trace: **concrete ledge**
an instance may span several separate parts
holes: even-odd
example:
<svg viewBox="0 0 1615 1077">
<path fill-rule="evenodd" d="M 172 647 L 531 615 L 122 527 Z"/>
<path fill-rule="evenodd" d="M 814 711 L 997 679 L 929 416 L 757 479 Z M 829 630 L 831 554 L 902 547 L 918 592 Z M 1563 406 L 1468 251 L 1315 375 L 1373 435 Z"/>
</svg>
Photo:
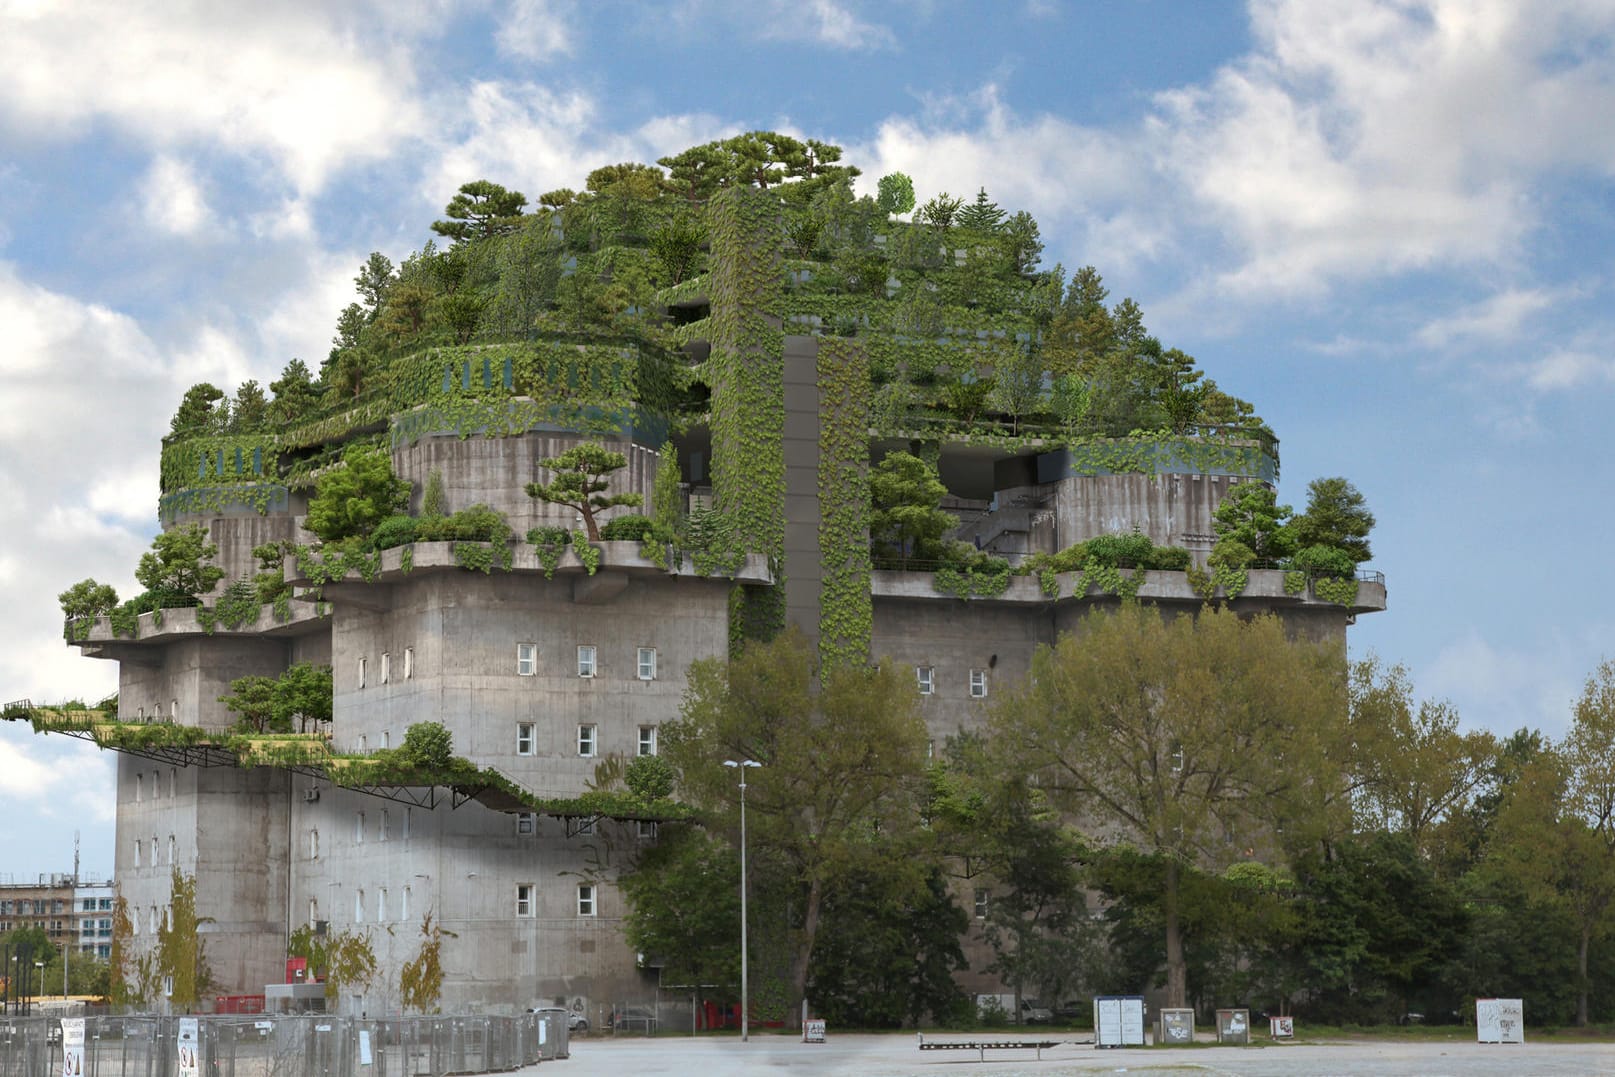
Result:
<svg viewBox="0 0 1615 1077">
<path fill-rule="evenodd" d="M 1080 573 L 1058 573 L 1059 598 L 1052 598 L 1042 590 L 1039 578 L 1031 576 L 1012 576 L 1005 591 L 999 596 L 963 598 L 937 591 L 933 572 L 879 570 L 872 573 L 872 593 L 875 598 L 945 601 L 1014 605 L 1032 605 L 1113 600 L 1115 595 L 1089 590 L 1080 595 L 1074 593 Z M 1284 571 L 1275 569 L 1253 569 L 1248 572 L 1246 588 L 1231 602 L 1236 606 L 1255 601 L 1264 606 L 1287 606 L 1325 608 L 1335 605 L 1315 597 L 1310 586 L 1298 596 L 1284 592 Z M 1199 605 L 1204 599 L 1190 586 L 1186 572 L 1148 570 L 1137 597 L 1156 603 L 1179 605 Z M 1355 614 L 1378 612 L 1386 609 L 1386 586 L 1382 581 L 1359 581 L 1356 603 L 1344 612 Z M 1129 577 L 1136 570 L 1122 570 Z"/>
<path fill-rule="evenodd" d="M 157 626 L 157 613 L 142 613 L 137 619 L 137 629 L 135 637 L 115 635 L 108 617 L 98 616 L 87 637 L 82 640 L 69 640 L 69 645 L 81 646 L 87 655 L 123 659 L 123 654 L 112 653 L 125 645 L 139 645 L 168 642 L 180 637 L 210 635 L 222 637 L 295 636 L 317 630 L 322 618 L 311 603 L 292 601 L 287 619 L 277 621 L 272 605 L 264 604 L 255 620 L 234 629 L 217 623 L 210 633 L 201 625 L 199 606 L 161 610 L 162 624 Z"/>
</svg>

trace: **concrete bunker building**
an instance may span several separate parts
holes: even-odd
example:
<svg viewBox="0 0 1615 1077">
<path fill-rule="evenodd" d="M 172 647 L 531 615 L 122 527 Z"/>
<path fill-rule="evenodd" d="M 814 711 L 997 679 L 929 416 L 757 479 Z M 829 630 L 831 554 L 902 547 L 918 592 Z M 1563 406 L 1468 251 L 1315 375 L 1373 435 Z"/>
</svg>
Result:
<svg viewBox="0 0 1615 1077">
<path fill-rule="evenodd" d="M 868 545 L 868 466 L 891 450 L 915 451 L 936 462 L 961 539 L 1010 559 L 1133 528 L 1206 564 L 1216 507 L 1238 481 L 1277 482 L 1276 443 L 1255 428 L 1077 440 L 1019 422 L 947 420 L 914 403 L 928 378 L 994 369 L 1034 336 L 1030 275 L 1013 273 L 976 306 L 904 301 L 970 270 L 975 256 L 900 221 L 871 229 L 870 249 L 927 244 L 926 265 L 850 296 L 814 290 L 830 268 L 788 238 L 791 210 L 770 191 L 731 187 L 707 202 L 705 270 L 659 293 L 672 345 L 558 335 L 424 348 L 393 363 L 376 385 L 342 407 L 272 433 L 194 437 L 164 446 L 163 526 L 205 525 L 228 581 L 253 576 L 255 546 L 304 543 L 309 468 L 357 438 L 386 445 L 396 474 L 414 484 L 413 513 L 435 472 L 452 511 L 483 503 L 506 515 L 514 537 L 540 527 L 575 528 L 572 512 L 526 496 L 540 460 L 587 441 L 627 454 L 613 488 L 650 496 L 662 443 L 676 444 L 686 499 L 725 520 L 729 545 L 720 551 L 645 551 L 639 542 L 600 542 L 594 572 L 569 548 L 556 558 L 517 538 L 475 557 L 453 542 L 415 543 L 337 567 L 287 556 L 295 597 L 230 626 L 204 607 L 143 614 L 130 632 L 102 617 L 70 634 L 85 654 L 119 662 L 119 722 L 179 727 L 185 736 L 102 738 L 118 747 L 116 882 L 130 909 L 135 949 L 152 946 L 175 868 L 195 875 L 212 971 L 227 994 L 282 980 L 288 933 L 304 923 L 372 929 L 382 969 L 394 969 L 414 952 L 425 911 L 458 936 L 445 948 L 444 1008 L 517 1009 L 561 1000 L 588 1009 L 649 996 L 656 981 L 621 936 L 624 901 L 610 881 L 656 833 L 657 818 L 589 811 L 584 795 L 601 758 L 656 753 L 659 724 L 676 716 L 689 664 L 725 653 L 746 624 L 798 625 L 831 661 L 885 656 L 914 669 L 926 723 L 937 741 L 978 723 L 995 688 L 1027 672 L 1034 652 L 1117 595 L 1021 575 L 991 593 L 946 593 L 935 571 L 873 569 Z M 452 731 L 454 753 L 504 781 L 425 786 L 406 780 L 342 781 L 339 762 L 218 745 L 236 719 L 218 700 L 240 676 L 277 674 L 300 660 L 331 665 L 335 684 L 329 750 L 351 754 L 398 748 L 411 724 L 436 720 Z M 1237 610 L 1278 611 L 1294 635 L 1340 641 L 1355 616 L 1385 607 L 1383 579 L 1360 579 L 1344 603 L 1269 569 L 1251 569 L 1231 602 Z M 1205 600 L 1188 573 L 1138 570 L 1140 600 L 1192 610 Z M 361 1004 L 374 1014 L 397 1006 L 380 980 Z"/>
</svg>

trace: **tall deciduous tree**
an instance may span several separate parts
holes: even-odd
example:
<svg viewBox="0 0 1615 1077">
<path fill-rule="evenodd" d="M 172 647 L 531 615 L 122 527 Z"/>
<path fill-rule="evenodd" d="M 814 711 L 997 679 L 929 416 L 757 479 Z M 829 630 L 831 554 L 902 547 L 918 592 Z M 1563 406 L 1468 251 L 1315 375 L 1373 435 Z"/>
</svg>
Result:
<svg viewBox="0 0 1615 1077">
<path fill-rule="evenodd" d="M 70 620 L 78 617 L 95 616 L 109 612 L 119 603 L 116 590 L 109 585 L 99 583 L 93 579 L 88 578 L 73 585 L 58 596 L 64 617 Z"/>
<path fill-rule="evenodd" d="M 198 915 L 195 876 L 184 874 L 176 866 L 171 872 L 171 891 L 168 910 L 159 926 L 156 953 L 158 973 L 171 979 L 170 1003 L 177 1010 L 188 1013 L 213 985 L 213 977 L 206 957 L 205 944 L 199 930 L 201 925 L 212 922 L 212 918 Z"/>
<path fill-rule="evenodd" d="M 405 963 L 400 971 L 399 987 L 402 1007 L 421 1013 L 436 1013 L 441 996 L 444 973 L 441 959 L 443 939 L 457 937 L 456 933 L 442 927 L 441 921 L 434 921 L 432 913 L 429 909 L 423 916 L 421 927 L 421 944 L 416 956 Z"/>
<path fill-rule="evenodd" d="M 875 669 L 840 666 L 816 671 L 812 647 L 798 632 L 789 631 L 769 643 L 752 643 L 734 661 L 704 660 L 692 664 L 680 719 L 663 726 L 665 754 L 678 770 L 681 791 L 688 800 L 706 808 L 717 826 L 738 832 L 738 791 L 735 770 L 722 765 L 727 760 L 755 760 L 763 766 L 745 771 L 749 854 L 781 864 L 796 898 L 789 903 L 789 985 L 795 1000 L 803 997 L 827 895 L 862 872 L 894 869 L 917 861 L 913 845 L 926 840 L 918 824 L 926 736 L 911 676 L 887 664 Z M 923 873 L 914 874 L 914 885 L 926 886 Z M 779 932 L 784 924 L 758 930 Z"/>
<path fill-rule="evenodd" d="M 606 494 L 611 484 L 608 476 L 626 466 L 626 456 L 586 442 L 576 446 L 556 457 L 539 460 L 538 467 L 555 475 L 550 483 L 531 482 L 525 487 L 528 495 L 544 502 L 570 507 L 581 515 L 590 542 L 601 541 L 596 512 L 616 506 L 638 507 L 643 501 L 642 495 L 635 493 Z"/>
<path fill-rule="evenodd" d="M 1407 670 L 1400 666 L 1384 668 L 1373 658 L 1352 665 L 1350 688 L 1352 734 L 1358 746 L 1362 789 L 1358 804 L 1366 829 L 1384 828 L 1405 835 L 1417 853 L 1428 860 L 1437 850 L 1442 823 L 1465 817 L 1475 795 L 1489 779 L 1497 750 L 1495 739 L 1485 731 L 1459 732 L 1457 711 L 1447 702 L 1425 700 L 1415 703 Z"/>
<path fill-rule="evenodd" d="M 1531 765 L 1515 783 L 1494 828 L 1493 853 L 1528 885 L 1533 896 L 1567 911 L 1578 934 L 1577 966 L 1578 970 L 1577 1024 L 1585 1026 L 1589 1019 L 1589 956 L 1593 940 L 1609 929 L 1615 908 L 1615 663 L 1605 661 L 1588 680 L 1575 705 L 1572 726 L 1564 741 Z"/>
<path fill-rule="evenodd" d="M 1037 652 L 1028 682 L 1000 697 L 990 725 L 1007 765 L 1025 768 L 1054 805 L 1100 836 L 1127 842 L 1167 860 L 1162 892 L 1167 1004 L 1181 1007 L 1188 996 L 1178 893 L 1180 865 L 1230 858 L 1233 844 L 1268 845 L 1260 837 L 1318 801 L 1317 787 L 1339 781 L 1327 753 L 1345 719 L 1344 677 L 1337 651 L 1289 641 L 1276 617 L 1242 620 L 1230 611 L 1214 610 L 1167 620 L 1157 611 L 1128 604 L 1115 614 L 1096 613 L 1076 632 Z"/>
</svg>

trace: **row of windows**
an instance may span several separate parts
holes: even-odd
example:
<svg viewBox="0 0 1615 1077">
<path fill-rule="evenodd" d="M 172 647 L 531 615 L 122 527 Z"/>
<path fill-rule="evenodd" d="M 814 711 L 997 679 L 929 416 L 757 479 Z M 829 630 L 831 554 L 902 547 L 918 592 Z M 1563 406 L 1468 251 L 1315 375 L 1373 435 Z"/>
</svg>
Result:
<svg viewBox="0 0 1615 1077">
<path fill-rule="evenodd" d="M 411 808 L 405 807 L 396 817 L 391 809 L 382 809 L 376 813 L 375 832 L 376 841 L 386 842 L 396 837 L 399 841 L 411 838 L 412 824 Z M 353 838 L 354 844 L 364 844 L 369 833 L 369 818 L 365 811 L 357 811 L 354 818 Z M 320 855 L 320 835 L 317 828 L 308 830 L 307 851 L 309 859 L 318 859 Z"/>
<path fill-rule="evenodd" d="M 137 803 L 142 801 L 145 797 L 148 789 L 153 800 L 159 799 L 162 794 L 160 772 L 152 772 L 148 783 L 146 775 L 142 773 L 135 773 L 134 798 Z M 169 773 L 168 790 L 168 795 L 171 799 L 177 795 L 177 769 L 171 769 Z"/>
<path fill-rule="evenodd" d="M 114 899 L 107 897 L 82 899 L 81 912 L 111 911 L 114 906 Z"/>
<path fill-rule="evenodd" d="M 533 883 L 517 884 L 516 891 L 515 916 L 528 919 L 536 915 L 537 901 L 537 888 Z M 597 908 L 596 887 L 592 884 L 578 884 L 576 890 L 576 907 L 577 915 L 583 917 L 596 916 Z"/>
<path fill-rule="evenodd" d="M 407 647 L 402 650 L 401 661 L 401 679 L 408 680 L 413 678 L 415 667 L 413 647 Z M 393 673 L 392 653 L 384 651 L 380 657 L 379 678 L 378 683 L 387 684 L 391 682 Z M 368 658 L 362 655 L 357 661 L 357 687 L 363 688 L 367 687 L 369 673 Z"/>
<path fill-rule="evenodd" d="M 143 867 L 143 841 L 137 838 L 133 843 L 133 867 L 138 868 Z M 150 841 L 150 866 L 159 866 L 159 844 L 157 836 L 153 836 Z M 170 835 L 167 840 L 167 854 L 166 865 L 172 865 L 175 861 L 176 840 L 174 835 Z"/>
<path fill-rule="evenodd" d="M 155 720 L 163 717 L 163 709 L 159 703 L 154 703 L 150 709 L 150 718 Z M 171 699 L 167 716 L 170 721 L 177 720 L 177 699 Z M 138 706 L 136 716 L 137 720 L 145 720 L 148 716 L 146 706 Z M 127 715 L 127 711 L 123 711 L 123 715 Z"/>
<path fill-rule="evenodd" d="M 98 934 L 104 937 L 110 937 L 112 929 L 112 922 L 110 918 L 104 918 L 97 921 L 88 919 L 81 921 L 80 934 L 85 937 L 90 937 Z"/>
<path fill-rule="evenodd" d="M 576 650 L 576 673 L 579 678 L 591 679 L 600 675 L 599 653 L 596 645 L 577 645 Z M 536 642 L 519 642 L 516 651 L 516 671 L 519 676 L 537 676 L 540 652 Z M 637 647 L 635 667 L 637 678 L 643 681 L 655 680 L 657 676 L 657 652 L 655 647 Z"/>
<path fill-rule="evenodd" d="M 171 913 L 170 907 L 149 906 L 145 919 L 147 931 L 153 935 L 158 934 L 159 928 L 166 922 Z M 130 918 L 132 933 L 138 935 L 142 933 L 142 918 L 138 909 L 131 909 Z"/>
<path fill-rule="evenodd" d="M 970 669 L 968 683 L 969 698 L 977 699 L 987 698 L 988 693 L 988 674 L 986 669 Z M 929 696 L 936 694 L 937 682 L 935 667 L 930 666 L 915 666 L 919 694 Z"/>
<path fill-rule="evenodd" d="M 67 902 L 61 899 L 40 899 L 34 900 L 22 899 L 0 901 L 0 915 L 31 915 L 60 914 L 67 911 Z"/>
<path fill-rule="evenodd" d="M 597 724 L 580 724 L 577 728 L 577 752 L 580 757 L 593 758 L 599 754 L 599 733 Z M 519 721 L 516 725 L 516 754 L 520 756 L 532 756 L 537 754 L 537 723 Z M 657 726 L 644 724 L 638 728 L 637 756 L 657 755 L 658 737 Z"/>
<path fill-rule="evenodd" d="M 539 816 L 535 813 L 518 813 L 515 817 L 517 834 L 523 836 L 533 835 L 537 833 Z M 654 821 L 639 820 L 636 824 L 638 838 L 642 840 L 654 840 L 657 835 L 657 825 Z M 574 835 L 588 835 L 594 832 L 595 821 L 592 819 L 574 820 L 570 833 Z"/>
</svg>

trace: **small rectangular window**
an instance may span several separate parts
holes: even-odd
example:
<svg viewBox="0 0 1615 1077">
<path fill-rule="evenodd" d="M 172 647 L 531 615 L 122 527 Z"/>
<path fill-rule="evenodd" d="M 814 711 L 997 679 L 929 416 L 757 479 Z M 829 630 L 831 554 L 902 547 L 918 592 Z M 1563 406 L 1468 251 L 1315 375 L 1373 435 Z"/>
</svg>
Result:
<svg viewBox="0 0 1615 1077">
<path fill-rule="evenodd" d="M 977 888 L 974 892 L 974 914 L 976 919 L 985 919 L 988 911 L 988 891 L 983 888 Z"/>
<path fill-rule="evenodd" d="M 654 821 L 640 820 L 637 824 L 637 835 L 640 840 L 654 840 L 657 835 L 657 825 Z"/>
<path fill-rule="evenodd" d="M 308 833 L 308 855 L 309 859 L 318 859 L 320 854 L 319 845 L 319 834 L 317 829 L 311 829 Z"/>
<path fill-rule="evenodd" d="M 653 756 L 657 754 L 657 726 L 640 726 L 638 733 L 638 756 Z"/>
<path fill-rule="evenodd" d="M 364 923 L 364 894 L 363 890 L 356 890 L 355 894 L 353 916 L 353 923 Z"/>
<path fill-rule="evenodd" d="M 655 679 L 657 670 L 657 653 L 655 648 L 649 647 L 640 647 L 637 651 L 637 661 L 638 679 L 647 681 Z"/>
<path fill-rule="evenodd" d="M 363 844 L 365 837 L 365 813 L 360 811 L 355 814 L 354 834 L 353 839 L 355 844 Z"/>
<path fill-rule="evenodd" d="M 538 649 L 536 643 L 517 643 L 517 675 L 522 676 L 531 676 L 536 675 Z"/>
<path fill-rule="evenodd" d="M 516 916 L 521 917 L 530 917 L 534 915 L 534 886 L 530 884 L 519 884 L 517 888 L 516 905 Z"/>
<path fill-rule="evenodd" d="M 391 662 L 391 657 L 389 652 L 384 652 L 381 656 L 379 675 L 379 683 L 386 684 L 390 682 Z"/>
<path fill-rule="evenodd" d="M 144 793 L 144 777 L 142 773 L 137 773 L 135 778 L 134 797 L 135 802 L 139 803 L 143 801 Z"/>
<path fill-rule="evenodd" d="M 389 839 L 390 821 L 389 811 L 386 809 L 382 809 L 379 814 L 378 827 L 378 840 L 384 842 Z"/>
<path fill-rule="evenodd" d="M 401 897 L 399 919 L 406 922 L 409 920 L 409 911 L 411 892 L 410 886 L 404 886 Z"/>
<path fill-rule="evenodd" d="M 133 866 L 139 869 L 142 865 L 142 857 L 143 843 L 137 839 L 133 844 Z"/>
<path fill-rule="evenodd" d="M 528 722 L 517 723 L 516 738 L 516 750 L 518 755 L 525 756 L 531 756 L 535 754 L 535 745 L 536 741 L 535 724 Z"/>
<path fill-rule="evenodd" d="M 387 890 L 383 888 L 378 891 L 376 915 L 377 922 L 385 922 L 387 918 Z"/>
<path fill-rule="evenodd" d="M 969 693 L 972 698 L 987 698 L 987 671 L 983 669 L 971 669 L 969 675 Z"/>
<path fill-rule="evenodd" d="M 578 725 L 578 754 L 582 757 L 594 757 L 597 753 L 597 726 L 593 724 Z"/>
<path fill-rule="evenodd" d="M 409 839 L 411 835 L 412 823 L 412 809 L 405 806 L 402 822 L 400 837 L 405 840 Z"/>
<path fill-rule="evenodd" d="M 577 649 L 577 669 L 579 678 L 594 678 L 597 672 L 596 649 L 594 645 L 579 645 Z"/>
<path fill-rule="evenodd" d="M 919 693 L 924 696 L 928 696 L 934 694 L 934 667 L 926 666 L 917 666 L 916 671 Z"/>
<path fill-rule="evenodd" d="M 361 689 L 366 688 L 367 661 L 366 657 L 359 657 L 357 661 L 357 687 Z"/>
<path fill-rule="evenodd" d="M 532 835 L 536 832 L 537 820 L 537 813 L 517 813 L 516 818 L 516 831 L 518 835 Z"/>
<path fill-rule="evenodd" d="M 414 668 L 414 651 L 413 647 L 405 647 L 403 654 L 403 677 L 405 680 L 412 679 Z"/>
<path fill-rule="evenodd" d="M 596 912 L 595 887 L 591 884 L 580 884 L 577 890 L 578 916 L 594 916 Z"/>
</svg>

